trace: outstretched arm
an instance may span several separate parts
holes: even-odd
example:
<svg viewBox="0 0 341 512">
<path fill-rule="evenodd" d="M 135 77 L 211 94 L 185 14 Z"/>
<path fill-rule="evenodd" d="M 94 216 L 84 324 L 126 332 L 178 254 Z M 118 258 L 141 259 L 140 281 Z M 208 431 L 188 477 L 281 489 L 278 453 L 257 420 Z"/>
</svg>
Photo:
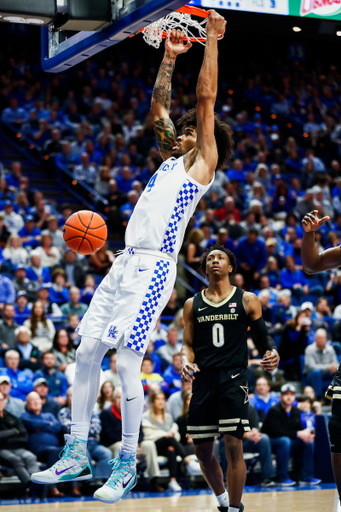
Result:
<svg viewBox="0 0 341 512">
<path fill-rule="evenodd" d="M 218 86 L 218 35 L 225 30 L 226 20 L 215 11 L 211 9 L 206 29 L 207 37 L 203 63 L 200 72 L 196 89 L 197 103 L 197 139 L 196 146 L 188 156 L 186 163 L 186 170 L 192 168 L 195 173 L 195 177 L 200 183 L 207 184 L 212 179 L 218 160 L 218 154 L 214 131 L 215 126 L 214 113 L 214 107 L 216 99 Z"/>
<path fill-rule="evenodd" d="M 159 70 L 153 92 L 151 106 L 151 111 L 154 123 L 154 129 L 161 156 L 165 160 L 172 156 L 172 148 L 174 147 L 176 139 L 176 131 L 173 123 L 169 116 L 171 101 L 171 82 L 177 55 L 187 52 L 192 45 L 189 42 L 186 46 L 183 41 L 184 33 L 179 30 L 173 30 L 165 43 L 165 54 Z"/>
<path fill-rule="evenodd" d="M 181 350 L 181 358 L 182 366 L 181 375 L 183 381 L 190 381 L 195 379 L 193 373 L 200 371 L 198 367 L 194 362 L 195 356 L 193 348 L 194 334 L 193 304 L 193 298 L 187 300 L 184 306 L 183 317 L 184 315 L 184 325 L 183 342 Z"/>
<path fill-rule="evenodd" d="M 248 292 L 244 292 L 242 302 L 246 313 L 248 317 L 250 326 L 254 336 L 254 342 L 261 354 L 264 354 L 261 363 L 264 369 L 270 372 L 277 368 L 280 360 L 273 338 L 268 334 L 268 330 L 262 316 L 262 311 L 261 304 L 258 298 L 255 294 Z"/>
<path fill-rule="evenodd" d="M 319 229 L 329 218 L 328 216 L 319 219 L 317 215 L 319 211 L 315 210 L 303 216 L 302 225 L 304 233 L 301 251 L 301 256 L 303 265 L 303 269 L 307 274 L 312 274 L 328 270 L 332 270 L 339 267 L 341 264 L 341 250 L 340 246 L 328 249 L 319 254 L 315 241 L 315 231 Z"/>
</svg>

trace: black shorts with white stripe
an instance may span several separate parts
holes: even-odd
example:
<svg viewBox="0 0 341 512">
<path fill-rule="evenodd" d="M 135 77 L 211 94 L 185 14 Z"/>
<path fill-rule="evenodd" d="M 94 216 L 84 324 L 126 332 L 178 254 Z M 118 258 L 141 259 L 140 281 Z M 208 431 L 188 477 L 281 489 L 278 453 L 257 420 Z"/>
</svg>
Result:
<svg viewBox="0 0 341 512">
<path fill-rule="evenodd" d="M 214 437 L 227 434 L 242 440 L 245 431 L 250 431 L 248 416 L 248 395 L 247 372 L 246 367 L 232 370 L 218 369 L 201 370 L 200 373 L 196 373 L 193 383 L 193 391 L 187 421 L 187 430 L 188 434 L 193 440 L 194 444 L 199 444 L 204 442 L 213 441 Z"/>
</svg>

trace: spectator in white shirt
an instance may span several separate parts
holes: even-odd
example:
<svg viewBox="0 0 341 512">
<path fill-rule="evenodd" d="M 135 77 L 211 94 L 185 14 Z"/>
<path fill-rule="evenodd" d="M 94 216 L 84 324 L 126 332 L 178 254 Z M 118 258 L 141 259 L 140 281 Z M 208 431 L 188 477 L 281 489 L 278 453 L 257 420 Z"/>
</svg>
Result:
<svg viewBox="0 0 341 512">
<path fill-rule="evenodd" d="M 4 204 L 4 213 L 5 211 L 4 219 L 4 223 L 7 228 L 11 234 L 17 234 L 20 229 L 24 226 L 24 221 L 21 215 L 18 214 L 13 211 L 13 205 L 10 200 L 6 200 Z"/>
</svg>

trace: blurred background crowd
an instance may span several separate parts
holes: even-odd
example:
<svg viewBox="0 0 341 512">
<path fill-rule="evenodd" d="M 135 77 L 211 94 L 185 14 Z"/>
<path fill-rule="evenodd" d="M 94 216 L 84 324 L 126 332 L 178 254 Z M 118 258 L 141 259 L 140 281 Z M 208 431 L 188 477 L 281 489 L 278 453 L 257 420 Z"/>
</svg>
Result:
<svg viewBox="0 0 341 512">
<path fill-rule="evenodd" d="M 146 396 L 140 451 L 154 490 L 160 490 L 157 455 L 167 455 L 170 472 L 170 490 L 179 490 L 176 456 L 180 456 L 187 474 L 197 474 L 192 441 L 186 437 L 185 422 L 190 396 L 190 384 L 181 384 L 179 352 L 183 333 L 183 302 L 206 285 L 200 270 L 200 259 L 205 249 L 217 242 L 236 253 L 238 267 L 233 284 L 259 295 L 265 320 L 280 352 L 280 369 L 269 374 L 259 365 L 261 357 L 249 335 L 249 381 L 252 407 L 256 410 L 252 436 L 244 442 L 264 443 L 261 481 L 267 485 L 276 477 L 271 460 L 271 429 L 265 420 L 270 407 L 281 402 L 288 391 L 299 395 L 297 404 L 301 412 L 298 430 L 314 429 L 314 414 L 330 407 L 323 395 L 338 366 L 341 354 L 341 271 L 309 275 L 303 272 L 300 254 L 303 234 L 301 219 L 311 209 L 330 218 L 315 235 L 319 251 L 340 245 L 341 229 L 341 75 L 335 66 L 282 61 L 230 65 L 221 58 L 220 81 L 216 110 L 233 129 L 235 144 L 234 157 L 227 168 L 217 170 L 214 184 L 201 201 L 189 224 L 180 257 L 179 274 L 186 285 L 178 283 L 159 321 L 143 363 L 141 376 Z M 76 351 L 80 341 L 76 329 L 97 287 L 115 260 L 114 249 L 122 247 L 125 228 L 141 193 L 161 163 L 149 108 L 160 57 L 149 51 L 136 57 L 129 44 L 121 51 L 92 58 L 64 74 L 44 75 L 37 61 L 20 55 L 0 54 L 0 111 L 2 126 L 42 151 L 44 158 L 41 170 L 53 178 L 56 168 L 66 169 L 76 182 L 84 183 L 94 191 L 92 207 L 108 217 L 109 242 L 91 257 L 82 257 L 65 248 L 62 233 L 63 223 L 77 209 L 75 204 L 55 201 L 27 174 L 18 145 L 17 159 L 0 161 L 0 461 L 10 459 L 25 487 L 37 461 L 50 465 L 56 460 L 62 444 L 61 434 L 68 431 Z M 95 478 L 101 480 L 111 475 L 107 462 L 116 454 L 120 440 L 120 384 L 116 369 L 116 354 L 111 350 L 103 360 L 101 390 L 94 414 L 89 449 L 96 464 Z M 195 48 L 192 60 L 180 59 L 174 73 L 171 115 L 174 122 L 195 105 L 195 86 L 202 53 Z M 29 457 L 18 452 L 16 461 L 3 451 L 5 438 L 16 451 L 31 449 Z M 171 431 L 178 444 L 172 452 L 162 439 Z M 5 428 L 4 411 L 19 421 Z M 155 436 L 152 424 L 164 425 Z M 81 489 L 74 485 L 70 492 L 79 496 Z M 62 491 L 54 488 L 48 490 L 55 497 Z M 285 469 L 281 481 L 291 481 Z M 313 442 L 306 437 L 306 447 Z M 97 201 L 100 195 L 107 203 Z"/>
</svg>

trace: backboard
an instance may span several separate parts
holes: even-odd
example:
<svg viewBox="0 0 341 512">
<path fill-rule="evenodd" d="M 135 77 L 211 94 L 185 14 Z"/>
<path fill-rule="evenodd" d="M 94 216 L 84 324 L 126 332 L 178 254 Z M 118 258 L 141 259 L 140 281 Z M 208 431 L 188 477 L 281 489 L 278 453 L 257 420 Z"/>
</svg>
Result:
<svg viewBox="0 0 341 512">
<path fill-rule="evenodd" d="M 102 29 L 97 31 L 66 32 L 62 30 L 54 30 L 53 26 L 42 27 L 42 67 L 44 71 L 56 73 L 64 71 L 105 49 L 120 42 L 156 20 L 165 16 L 186 4 L 185 0 L 112 0 L 112 22 Z"/>
</svg>

